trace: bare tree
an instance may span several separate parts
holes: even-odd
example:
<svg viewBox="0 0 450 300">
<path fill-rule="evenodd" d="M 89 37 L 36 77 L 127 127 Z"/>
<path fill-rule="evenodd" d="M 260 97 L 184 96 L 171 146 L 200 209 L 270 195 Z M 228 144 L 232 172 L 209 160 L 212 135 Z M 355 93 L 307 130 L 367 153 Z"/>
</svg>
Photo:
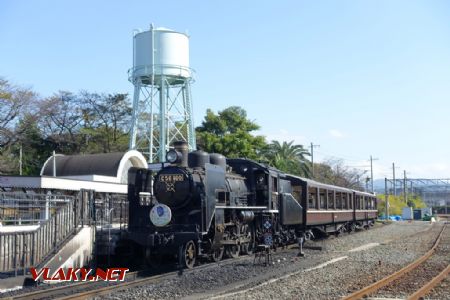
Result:
<svg viewBox="0 0 450 300">
<path fill-rule="evenodd" d="M 41 101 L 40 106 L 40 112 L 42 116 L 40 123 L 40 127 L 49 142 L 53 143 L 56 150 L 66 153 L 78 153 L 80 148 L 80 143 L 78 134 L 83 118 L 77 97 L 72 93 L 64 91 L 61 91 L 54 95 Z"/>
<path fill-rule="evenodd" d="M 364 190 L 364 186 L 362 182 L 364 178 L 365 171 L 360 170 L 346 166 L 342 160 L 330 159 L 322 163 L 317 164 L 316 163 L 314 167 L 315 171 L 315 179 L 318 181 L 334 185 L 355 189 L 360 190 Z"/>
<path fill-rule="evenodd" d="M 29 89 L 15 86 L 10 84 L 9 82 L 2 78 L 0 78 L 0 152 L 12 144 L 20 134 L 17 130 L 17 123 L 25 114 L 30 113 L 37 98 L 35 93 Z"/>
<path fill-rule="evenodd" d="M 0 77 L 0 174 L 10 174 L 18 171 L 18 161 L 15 148 L 14 147 L 16 143 L 20 142 L 20 138 L 26 128 L 19 126 L 19 122 L 29 115 L 36 119 L 36 114 L 33 112 L 37 98 L 37 95 L 30 89 L 13 85 L 6 80 Z"/>
</svg>

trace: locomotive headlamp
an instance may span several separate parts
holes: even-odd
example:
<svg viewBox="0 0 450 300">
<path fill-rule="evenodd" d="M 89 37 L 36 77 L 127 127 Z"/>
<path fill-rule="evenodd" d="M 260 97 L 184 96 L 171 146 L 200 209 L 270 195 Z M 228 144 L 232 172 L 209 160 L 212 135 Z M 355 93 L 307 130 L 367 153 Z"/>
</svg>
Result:
<svg viewBox="0 0 450 300">
<path fill-rule="evenodd" d="M 170 163 L 174 164 L 175 163 L 179 163 L 181 161 L 182 155 L 178 151 L 171 149 L 173 150 L 169 150 L 166 155 L 166 160 Z"/>
</svg>

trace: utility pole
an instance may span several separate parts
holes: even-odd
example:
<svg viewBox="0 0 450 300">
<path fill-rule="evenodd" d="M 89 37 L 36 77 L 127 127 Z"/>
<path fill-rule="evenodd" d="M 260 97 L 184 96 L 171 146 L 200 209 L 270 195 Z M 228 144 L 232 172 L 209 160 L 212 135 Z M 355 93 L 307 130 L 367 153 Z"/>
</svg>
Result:
<svg viewBox="0 0 450 300">
<path fill-rule="evenodd" d="M 312 178 L 314 178 L 314 149 L 316 146 L 316 148 L 320 147 L 320 145 L 316 145 L 312 142 L 310 143 L 311 151 L 311 168 Z"/>
<path fill-rule="evenodd" d="M 390 218 L 389 217 L 389 203 L 387 187 L 387 178 L 385 178 L 385 211 L 386 219 Z"/>
<path fill-rule="evenodd" d="M 396 164 L 392 163 L 393 177 L 393 195 L 396 196 L 396 188 L 395 173 L 395 165 Z"/>
<path fill-rule="evenodd" d="M 23 171 L 23 157 L 22 148 L 22 144 L 20 145 L 19 154 L 19 173 L 22 177 Z"/>
<path fill-rule="evenodd" d="M 405 203 L 407 203 L 407 195 L 406 191 L 407 193 L 406 178 L 406 170 L 404 170 L 403 188 L 404 198 Z"/>
<path fill-rule="evenodd" d="M 371 176 L 371 193 L 374 194 L 374 190 L 373 175 L 373 160 L 378 160 L 378 158 L 372 158 L 372 155 L 370 155 L 370 160 Z"/>
</svg>

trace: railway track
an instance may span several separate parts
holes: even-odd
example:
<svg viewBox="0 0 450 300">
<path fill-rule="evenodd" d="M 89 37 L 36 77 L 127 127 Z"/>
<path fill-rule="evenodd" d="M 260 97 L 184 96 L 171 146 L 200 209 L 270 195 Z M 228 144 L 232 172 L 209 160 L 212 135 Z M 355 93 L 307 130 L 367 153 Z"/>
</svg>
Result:
<svg viewBox="0 0 450 300">
<path fill-rule="evenodd" d="M 223 266 L 242 260 L 249 259 L 253 259 L 251 254 L 249 255 L 242 255 L 237 258 L 223 260 L 219 262 L 212 262 L 197 266 L 193 269 L 185 269 L 149 276 L 147 271 L 139 271 L 127 273 L 125 281 L 121 282 L 111 282 L 99 281 L 95 282 L 91 281 L 81 282 L 75 282 L 67 285 L 51 287 L 46 289 L 32 291 L 28 293 L 24 293 L 0 299 L 9 300 L 25 300 L 46 299 L 50 298 L 55 299 L 73 300 L 86 299 L 97 296 L 107 295 L 117 291 L 144 285 L 157 283 L 164 280 L 174 278 L 183 274 L 188 274 L 190 273 L 217 267 L 218 265 Z M 297 246 L 293 244 L 278 252 L 287 251 Z"/>
<path fill-rule="evenodd" d="M 450 266 L 448 257 L 450 257 L 450 227 L 444 224 L 431 249 L 421 257 L 412 263 L 398 271 L 368 286 L 342 298 L 342 300 L 351 300 L 364 298 L 369 299 L 372 297 L 377 298 L 397 296 L 400 294 L 404 298 L 404 294 L 408 295 L 407 299 L 419 299 L 425 295 L 443 280 L 450 273 Z M 443 258 L 443 263 L 436 263 L 437 259 L 433 259 L 439 256 Z M 416 292 L 411 294 L 412 290 Z"/>
<path fill-rule="evenodd" d="M 145 271 L 130 272 L 126 274 L 126 281 L 120 282 L 91 281 L 79 282 L 74 282 L 66 285 L 51 287 L 44 289 L 16 295 L 10 297 L 0 298 L 6 300 L 26 300 L 45 299 L 49 298 L 54 299 L 87 299 L 91 297 L 105 295 L 112 293 L 112 292 L 146 284 L 156 283 L 162 280 L 178 276 L 180 272 L 185 273 L 201 269 L 213 267 L 212 263 L 199 266 L 191 270 L 174 271 L 156 275 L 149 276 L 145 276 Z M 226 260 L 220 263 L 223 264 L 228 262 Z"/>
<path fill-rule="evenodd" d="M 49 298 L 54 299 L 87 299 L 91 297 L 105 295 L 112 293 L 112 292 L 146 284 L 156 283 L 162 280 L 174 277 L 179 275 L 181 271 L 174 271 L 166 273 L 146 277 L 137 272 L 131 272 L 126 274 L 126 281 L 113 283 L 102 281 L 92 282 L 94 281 L 76 282 L 65 285 L 46 288 L 47 289 L 38 290 L 0 299 L 7 300 L 24 300 L 45 299 Z M 206 264 L 191 270 L 182 270 L 183 273 L 198 270 L 203 268 L 212 267 L 211 264 Z"/>
<path fill-rule="evenodd" d="M 16 295 L 10 297 L 0 298 L 1 299 L 29 300 L 34 299 L 53 298 L 57 298 L 66 296 L 72 294 L 77 293 L 77 291 L 84 291 L 99 288 L 99 289 L 114 285 L 121 284 L 119 283 L 110 283 L 102 281 L 83 281 L 81 282 L 71 282 L 70 284 L 62 285 L 57 285 L 53 286 L 49 285 L 44 288 L 45 289 L 40 289 L 29 292 Z M 133 281 L 138 279 L 142 275 L 143 271 L 138 271 L 134 272 L 130 272 L 126 274 L 126 280 L 129 281 L 129 280 Z"/>
</svg>

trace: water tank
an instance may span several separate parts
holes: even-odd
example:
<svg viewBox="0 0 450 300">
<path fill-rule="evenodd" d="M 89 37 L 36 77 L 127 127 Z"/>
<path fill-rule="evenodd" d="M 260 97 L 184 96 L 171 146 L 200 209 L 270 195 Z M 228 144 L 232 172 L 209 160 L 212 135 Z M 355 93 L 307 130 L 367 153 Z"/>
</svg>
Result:
<svg viewBox="0 0 450 300">
<path fill-rule="evenodd" d="M 189 38 L 186 34 L 163 28 L 150 29 L 150 30 L 136 33 L 133 39 L 134 47 L 132 75 L 133 79 L 139 79 L 148 84 L 159 84 L 161 75 L 165 75 L 172 84 L 187 78 L 191 78 L 191 71 L 189 67 Z M 154 75 L 154 82 L 152 82 L 152 75 Z"/>
</svg>

